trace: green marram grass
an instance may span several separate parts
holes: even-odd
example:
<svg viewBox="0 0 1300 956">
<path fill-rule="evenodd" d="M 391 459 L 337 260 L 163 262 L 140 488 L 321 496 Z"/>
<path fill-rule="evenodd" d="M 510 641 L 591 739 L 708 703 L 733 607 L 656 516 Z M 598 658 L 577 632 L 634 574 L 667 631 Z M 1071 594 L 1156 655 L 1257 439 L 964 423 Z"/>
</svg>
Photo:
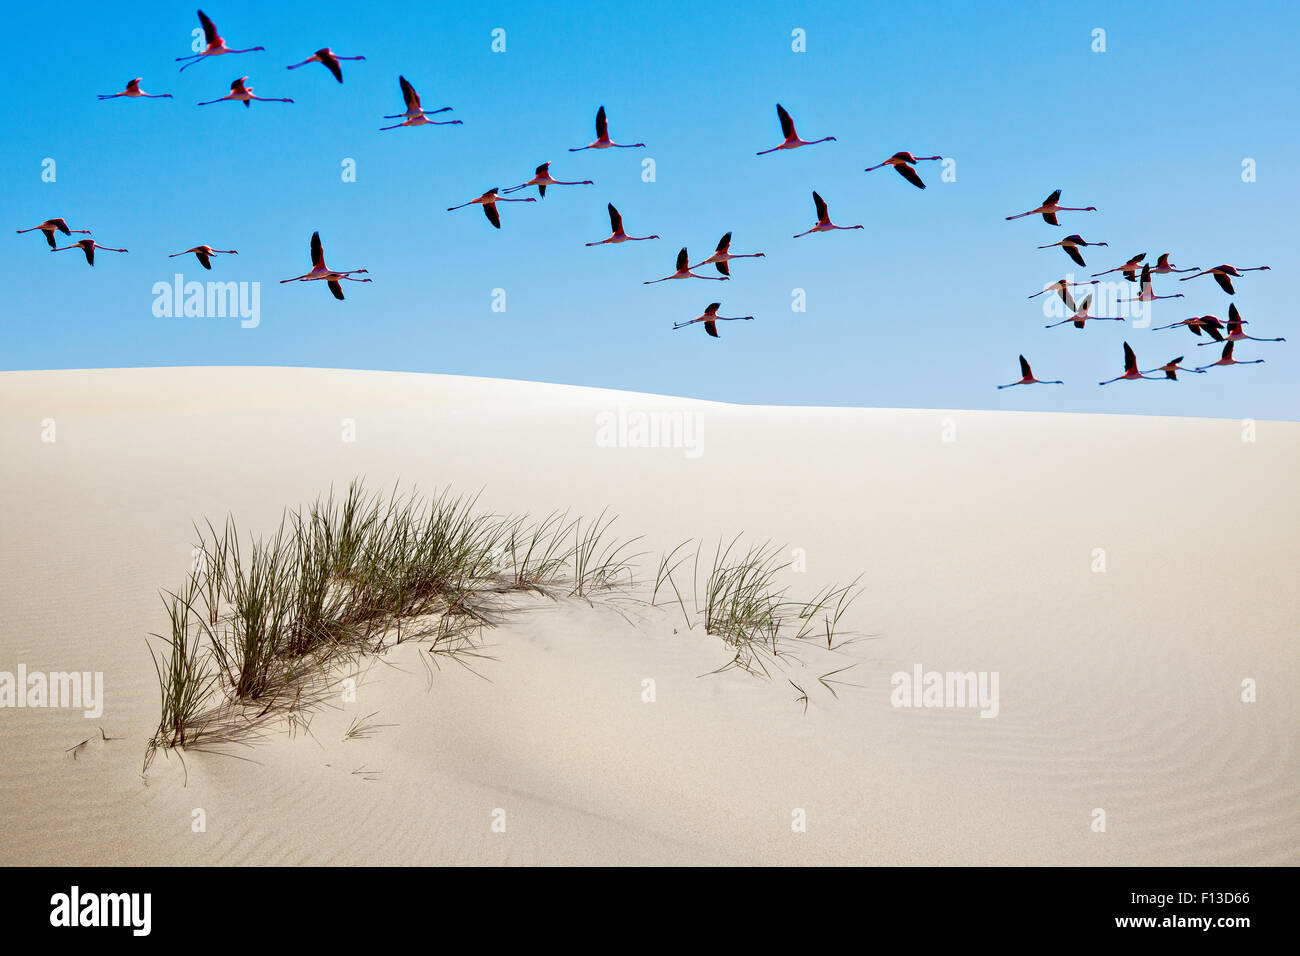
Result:
<svg viewBox="0 0 1300 956">
<path fill-rule="evenodd" d="M 270 713 L 293 714 L 319 699 L 332 668 L 407 640 L 426 641 L 430 654 L 466 665 L 482 659 L 481 630 L 494 625 L 495 598 L 508 592 L 533 592 L 558 599 L 634 589 L 640 553 L 632 550 L 641 537 L 621 539 L 612 531 L 617 517 L 604 510 L 590 522 L 558 510 L 540 519 L 483 512 L 477 495 L 370 493 L 355 479 L 340 498 L 331 491 L 305 508 L 285 512 L 273 533 L 262 537 L 241 535 L 233 518 L 199 528 L 192 569 L 179 591 L 162 593 L 170 627 L 150 644 L 160 690 L 160 721 L 146 751 L 145 769 L 159 749 L 193 747 L 201 738 L 246 731 Z M 858 583 L 823 588 L 808 601 L 792 600 L 776 581 L 788 568 L 783 549 L 767 543 L 741 547 L 739 535 L 716 546 L 700 587 L 702 543 L 685 542 L 660 557 L 649 604 L 670 588 L 688 629 L 698 623 L 736 650 L 732 665 L 759 675 L 790 655 L 789 643 L 817 639 L 833 650 L 838 624 L 860 590 Z M 695 621 L 675 577 L 691 557 Z"/>
</svg>

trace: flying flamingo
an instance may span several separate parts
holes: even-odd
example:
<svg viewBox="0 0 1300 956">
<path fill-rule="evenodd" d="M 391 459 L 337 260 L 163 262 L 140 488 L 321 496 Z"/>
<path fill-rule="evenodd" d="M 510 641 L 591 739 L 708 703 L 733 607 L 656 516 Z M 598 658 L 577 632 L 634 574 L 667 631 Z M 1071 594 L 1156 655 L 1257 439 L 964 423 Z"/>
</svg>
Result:
<svg viewBox="0 0 1300 956">
<path fill-rule="evenodd" d="M 1203 275 L 1213 275 L 1216 281 L 1229 295 L 1235 294 L 1231 279 L 1233 277 L 1241 278 L 1243 272 L 1254 271 L 1269 271 L 1269 266 L 1242 268 L 1224 264 L 1219 266 L 1197 272 L 1193 275 L 1186 276 L 1179 281 L 1185 281 Z M 1235 363 L 1239 364 L 1249 364 L 1247 363 Z"/>
<path fill-rule="evenodd" d="M 1142 253 L 1132 257 L 1121 265 L 1106 271 L 1092 275 L 1095 277 L 1103 276 L 1115 272 L 1121 272 L 1124 278 L 1130 282 L 1137 282 L 1137 267 L 1142 264 L 1146 257 L 1146 253 Z"/>
<path fill-rule="evenodd" d="M 1031 299 L 1046 293 L 1056 292 L 1067 307 L 1072 310 L 1076 309 L 1075 301 L 1069 291 L 1070 287 L 1089 285 L 1096 285 L 1096 282 L 1071 282 L 1066 278 L 1062 278 L 1045 286 L 1042 290 L 1027 297 Z"/>
<path fill-rule="evenodd" d="M 817 192 L 813 191 L 813 198 L 818 218 L 816 225 L 803 233 L 797 234 L 793 238 L 798 238 L 816 232 L 824 232 L 843 229 L 843 230 L 864 229 L 864 225 L 844 226 L 839 226 L 832 223 L 829 217 L 827 204 Z"/>
<path fill-rule="evenodd" d="M 399 75 L 399 83 L 405 104 L 407 108 L 404 113 L 384 116 L 383 118 L 404 118 L 403 122 L 387 127 L 382 127 L 381 131 L 398 128 L 404 126 L 415 126 L 428 124 L 435 125 L 455 125 L 462 124 L 462 120 L 438 121 L 431 120 L 426 117 L 453 110 L 449 106 L 435 110 L 423 110 L 419 96 L 404 76 Z"/>
<path fill-rule="evenodd" d="M 1224 346 L 1220 359 L 1209 365 L 1198 368 L 1197 371 L 1205 371 L 1213 367 L 1222 365 L 1251 364 L 1260 364 L 1264 362 L 1264 359 L 1251 360 L 1247 361 L 1238 361 L 1233 358 L 1234 342 L 1228 341 Z"/>
<path fill-rule="evenodd" d="M 1084 329 L 1087 321 L 1125 321 L 1120 317 L 1108 317 L 1092 316 L 1089 311 L 1092 301 L 1092 296 L 1090 292 L 1083 300 L 1077 311 L 1072 315 L 1058 322 L 1045 326 L 1045 328 L 1053 328 L 1057 326 L 1072 322 L 1077 329 Z"/>
<path fill-rule="evenodd" d="M 612 204 L 607 204 L 612 232 L 611 236 L 603 240 L 585 243 L 587 247 L 603 244 L 611 244 L 629 241 L 641 241 L 659 239 L 659 235 L 652 235 L 644 237 L 633 237 L 626 234 L 623 226 L 621 214 Z"/>
<path fill-rule="evenodd" d="M 1184 273 L 1196 272 L 1199 267 L 1187 269 L 1181 269 L 1174 266 L 1169 262 L 1171 253 L 1165 252 L 1158 257 L 1157 264 L 1151 271 L 1155 274 Z"/>
<path fill-rule="evenodd" d="M 230 94 L 212 101 L 201 102 L 197 105 L 211 105 L 215 103 L 228 100 L 233 101 L 241 101 L 247 107 L 251 106 L 251 101 L 255 100 L 259 101 L 293 103 L 293 99 L 285 98 L 267 98 L 255 96 L 252 87 L 246 85 L 247 75 L 231 82 Z"/>
<path fill-rule="evenodd" d="M 1151 267 L 1148 262 L 1143 268 L 1139 285 L 1139 295 L 1136 297 L 1117 300 L 1121 301 L 1134 301 L 1149 302 L 1164 299 L 1183 297 L 1183 294 L 1175 294 L 1162 296 L 1154 294 L 1151 276 Z"/>
<path fill-rule="evenodd" d="M 1204 369 L 1196 368 L 1187 368 L 1179 364 L 1184 360 L 1184 356 L 1179 356 L 1157 368 L 1142 374 L 1153 374 L 1159 372 L 1163 372 L 1168 380 L 1177 380 L 1177 370 L 1194 373 L 1204 373 Z"/>
<path fill-rule="evenodd" d="M 691 271 L 687 249 L 683 247 L 679 252 L 676 259 L 676 271 L 671 275 L 654 280 L 646 280 L 642 284 L 652 284 L 673 279 L 680 279 L 695 278 L 718 281 L 726 281 L 729 276 L 700 276 Z"/>
<path fill-rule="evenodd" d="M 1195 316 L 1166 326 L 1154 328 L 1153 331 L 1165 330 L 1185 326 L 1199 337 L 1203 329 L 1215 342 L 1222 342 L 1224 338 L 1221 332 L 1223 325 L 1222 321 L 1212 314 L 1202 316 Z"/>
<path fill-rule="evenodd" d="M 214 24 L 200 9 L 197 13 L 205 33 L 206 47 L 203 51 L 189 56 L 176 58 L 177 62 L 188 61 L 181 67 L 181 71 L 199 62 L 206 57 L 228 54 L 238 54 L 265 50 L 262 46 L 238 50 L 229 49 L 226 45 L 224 39 L 220 37 Z"/>
<path fill-rule="evenodd" d="M 499 195 L 497 187 L 493 187 L 482 195 L 465 203 L 452 207 L 448 207 L 447 211 L 453 211 L 474 204 L 480 204 L 487 218 L 495 228 L 501 229 L 499 213 L 495 203 L 512 201 L 521 202 L 536 202 L 535 198 L 531 197 L 515 199 L 504 198 Z"/>
<path fill-rule="evenodd" d="M 1096 211 L 1096 207 L 1066 207 L 1059 205 L 1061 190 L 1057 189 L 1039 206 L 1024 213 L 1006 217 L 1008 221 L 1034 215 L 1041 214 L 1044 220 L 1051 225 L 1060 226 L 1056 214 L 1061 211 Z"/>
<path fill-rule="evenodd" d="M 238 254 L 236 250 L 217 250 L 207 245 L 200 246 L 191 248 L 176 254 L 170 254 L 168 258 L 173 258 L 191 253 L 195 254 L 197 259 L 204 268 L 209 270 L 211 269 L 210 258 L 215 254 Z"/>
<path fill-rule="evenodd" d="M 1150 377 L 1138 371 L 1136 355 L 1127 342 L 1123 343 L 1125 362 L 1124 366 L 1125 370 L 1121 376 L 1099 383 L 1101 385 L 1109 384 L 1116 381 L 1123 380 L 1134 380 L 1148 378 Z"/>
<path fill-rule="evenodd" d="M 532 186 L 537 186 L 539 190 L 539 195 L 544 198 L 547 186 L 568 185 L 589 185 L 594 184 L 591 180 L 570 182 L 556 180 L 550 176 L 549 171 L 550 161 L 542 164 L 536 168 L 534 177 L 527 182 L 501 191 L 503 195 Z"/>
<path fill-rule="evenodd" d="M 793 121 L 789 114 L 781 105 L 777 103 L 776 107 L 782 131 L 785 138 L 781 144 L 773 148 L 755 153 L 760 156 L 782 150 L 786 150 L 829 141 L 835 141 L 835 137 L 831 136 L 812 141 L 805 141 L 799 138 L 795 130 Z"/>
<path fill-rule="evenodd" d="M 70 230 L 64 218 L 54 218 L 45 221 L 38 226 L 15 231 L 19 234 L 39 230 L 43 233 L 51 249 L 56 247 L 54 235 L 56 231 L 66 235 L 74 233 L 90 235 L 90 230 Z"/>
<path fill-rule="evenodd" d="M 290 65 L 286 68 L 291 70 L 316 62 L 323 64 L 334 76 L 339 83 L 343 82 L 340 60 L 364 60 L 365 56 L 341 56 L 333 53 L 331 49 L 327 47 L 316 51 L 313 55 L 306 60 L 296 64 Z"/>
<path fill-rule="evenodd" d="M 722 238 L 717 245 L 715 253 L 699 263 L 689 268 L 696 269 L 709 264 L 714 264 L 718 272 L 725 276 L 730 276 L 728 261 L 734 259 L 752 257 L 765 257 L 765 253 L 745 254 L 729 254 L 732 233 L 728 231 Z"/>
<path fill-rule="evenodd" d="M 1254 337 L 1246 334 L 1243 327 L 1246 322 L 1241 317 L 1234 303 L 1230 304 L 1226 338 L 1222 339 L 1230 343 L 1243 340 L 1267 342 L 1283 342 L 1287 340 L 1283 337 L 1269 338 Z M 1217 344 L 1210 342 L 1202 342 L 1198 345 Z"/>
<path fill-rule="evenodd" d="M 719 338 L 715 322 L 720 321 L 753 320 L 754 316 L 734 317 L 723 317 L 716 314 L 721 304 L 715 301 L 709 305 L 701 316 L 685 322 L 674 324 L 673 329 L 680 329 L 699 322 L 703 322 L 707 334 L 712 337 Z"/>
<path fill-rule="evenodd" d="M 925 185 L 913 167 L 919 161 L 941 160 L 942 156 L 916 157 L 908 151 L 900 151 L 876 166 L 865 168 L 866 173 L 888 166 L 893 166 L 902 177 L 918 188 L 925 189 Z"/>
<path fill-rule="evenodd" d="M 137 77 L 128 82 L 124 91 L 112 94 L 102 94 L 98 95 L 98 100 L 104 100 L 121 97 L 142 98 L 171 98 L 173 94 L 148 94 L 142 91 L 139 86 L 141 78 Z"/>
<path fill-rule="evenodd" d="M 1023 355 L 1019 355 L 1019 360 L 1022 377 L 1020 380 L 1004 385 L 997 386 L 998 390 L 1019 385 L 1044 384 L 1065 384 L 1061 381 L 1057 380 L 1051 381 L 1039 380 L 1034 377 L 1030 365 Z"/>
<path fill-rule="evenodd" d="M 94 257 L 96 249 L 103 249 L 109 251 L 124 253 L 129 251 L 126 249 L 119 249 L 100 245 L 92 239 L 83 239 L 65 247 L 53 247 L 51 251 L 63 251 L 78 248 L 82 250 L 89 265 L 94 267 Z"/>
<path fill-rule="evenodd" d="M 1037 247 L 1039 249 L 1044 249 L 1060 246 L 1072 260 L 1082 267 L 1086 267 L 1086 263 L 1079 251 L 1080 247 L 1097 246 L 1108 246 L 1106 242 L 1087 242 L 1079 234 L 1073 234 L 1057 242 Z"/>
<path fill-rule="evenodd" d="M 310 249 L 312 270 L 304 275 L 280 281 L 281 284 L 298 281 L 325 281 L 336 299 L 343 300 L 344 294 L 339 280 L 362 282 L 372 282 L 371 278 L 355 279 L 353 275 L 369 273 L 366 269 L 339 271 L 329 269 L 325 264 L 322 244 L 318 232 L 314 232 L 311 240 Z"/>
<path fill-rule="evenodd" d="M 597 139 L 584 147 L 570 148 L 569 152 L 581 151 L 589 149 L 626 148 L 645 148 L 645 143 L 623 144 L 613 143 L 608 134 L 608 126 L 605 108 L 602 104 L 598 110 L 595 123 Z"/>
</svg>

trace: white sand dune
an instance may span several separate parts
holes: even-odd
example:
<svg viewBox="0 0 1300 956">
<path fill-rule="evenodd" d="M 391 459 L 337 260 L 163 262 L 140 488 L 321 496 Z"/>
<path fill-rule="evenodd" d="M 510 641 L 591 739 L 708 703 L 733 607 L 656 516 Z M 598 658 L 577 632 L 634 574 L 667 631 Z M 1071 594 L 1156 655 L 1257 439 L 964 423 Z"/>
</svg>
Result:
<svg viewBox="0 0 1300 956">
<path fill-rule="evenodd" d="M 106 703 L 97 720 L 66 709 L 0 709 L 0 863 L 133 864 L 459 863 L 1300 864 L 1300 653 L 1300 483 L 1300 423 L 1259 422 L 1251 443 L 1237 421 L 989 412 L 742 407 L 579 388 L 443 376 L 276 368 L 188 368 L 0 373 L 0 671 L 103 671 Z M 860 639 L 837 653 L 809 647 L 802 663 L 768 681 L 733 670 L 705 677 L 732 654 L 673 604 L 511 597 L 515 610 L 486 635 L 494 661 L 430 671 L 420 645 L 404 644 L 364 668 L 356 702 L 316 707 L 307 728 L 268 723 L 263 740 L 227 752 L 158 757 L 142 778 L 142 751 L 158 717 L 157 685 L 144 636 L 166 625 L 158 588 L 178 586 L 190 559 L 194 521 L 234 513 L 243 529 L 269 530 L 282 512 L 363 474 L 369 487 L 482 489 L 485 509 L 540 514 L 568 506 L 591 516 L 608 504 L 623 535 L 646 534 L 649 549 L 737 531 L 804 549 L 808 571 L 782 578 L 798 594 L 863 573 L 866 592 L 842 624 Z M 891 675 L 914 668 L 999 674 L 999 715 L 983 720 L 974 710 L 891 707 Z M 702 428 L 698 456 L 684 448 L 598 447 L 596 416 L 620 410 L 688 413 Z M 374 712 L 374 734 L 344 740 L 352 720 Z M 835 698 L 816 677 L 852 663 Z M 1258 701 L 1241 701 L 1244 679 L 1257 680 Z M 206 812 L 206 833 L 191 832 L 194 809 Z M 795 808 L 806 812 L 807 832 L 791 831 Z M 1106 832 L 1092 832 L 1094 808 L 1106 811 Z M 341 441 L 344 418 L 355 421 L 356 442 Z M 655 681 L 656 701 L 642 702 L 644 679 Z M 491 829 L 496 809 L 505 810 L 506 832 Z M 809 691 L 806 712 L 788 678 Z"/>
</svg>

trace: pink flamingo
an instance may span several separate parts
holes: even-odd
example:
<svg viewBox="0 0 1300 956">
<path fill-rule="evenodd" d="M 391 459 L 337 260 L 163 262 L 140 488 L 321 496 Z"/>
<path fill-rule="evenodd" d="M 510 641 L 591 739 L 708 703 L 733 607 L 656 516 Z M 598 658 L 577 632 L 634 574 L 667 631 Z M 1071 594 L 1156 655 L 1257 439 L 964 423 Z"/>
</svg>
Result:
<svg viewBox="0 0 1300 956">
<path fill-rule="evenodd" d="M 1087 242 L 1079 234 L 1073 234 L 1057 242 L 1037 247 L 1039 249 L 1058 247 L 1062 248 L 1071 259 L 1082 267 L 1087 267 L 1079 248 L 1093 246 L 1101 247 L 1108 246 L 1106 242 Z"/>
<path fill-rule="evenodd" d="M 843 230 L 864 229 L 864 225 L 842 226 L 833 224 L 830 219 L 827 205 L 817 192 L 813 191 L 813 198 L 818 219 L 816 225 L 803 233 L 796 234 L 793 238 L 798 238 L 812 233 L 836 230 Z"/>
<path fill-rule="evenodd" d="M 676 271 L 671 275 L 654 280 L 646 280 L 642 284 L 652 284 L 673 279 L 681 279 L 694 278 L 718 281 L 725 281 L 730 277 L 724 276 L 700 276 L 691 271 L 689 264 L 689 257 L 686 246 L 679 251 L 676 260 Z"/>
<path fill-rule="evenodd" d="M 1166 326 L 1153 328 L 1153 331 L 1165 330 L 1183 326 L 1188 328 L 1199 337 L 1203 329 L 1215 342 L 1222 342 L 1224 338 L 1221 331 L 1223 327 L 1222 321 L 1212 314 L 1202 316 L 1195 316 Z"/>
<path fill-rule="evenodd" d="M 615 244 L 630 241 L 641 241 L 659 239 L 659 235 L 652 235 L 644 237 L 634 237 L 627 235 L 624 229 L 621 214 L 612 204 L 607 204 L 612 233 L 608 238 L 599 241 L 584 243 L 589 247 L 602 244 Z"/>
<path fill-rule="evenodd" d="M 1172 265 L 1169 260 L 1171 254 L 1167 252 L 1162 254 L 1158 257 L 1157 264 L 1151 271 L 1155 274 L 1186 273 L 1195 272 L 1200 267 L 1195 267 L 1188 269 L 1181 269 Z"/>
<path fill-rule="evenodd" d="M 1100 277 L 1115 272 L 1120 272 L 1127 281 L 1132 282 L 1137 282 L 1137 267 L 1142 264 L 1146 257 L 1146 253 L 1142 253 L 1132 257 L 1120 266 L 1092 275 L 1095 277 Z"/>
<path fill-rule="evenodd" d="M 516 199 L 509 199 L 499 196 L 497 186 L 493 188 L 476 198 L 456 206 L 448 207 L 447 211 L 452 211 L 472 205 L 477 204 L 481 205 L 487 219 L 497 229 L 501 228 L 499 213 L 496 207 L 497 202 L 536 202 L 535 198 L 531 197 Z"/>
<path fill-rule="evenodd" d="M 1056 214 L 1061 211 L 1096 211 L 1096 207 L 1064 207 L 1059 204 L 1061 189 L 1056 189 L 1040 206 L 1023 213 L 1006 217 L 1008 221 L 1034 215 L 1041 214 L 1044 220 L 1049 224 L 1059 226 Z"/>
<path fill-rule="evenodd" d="M 299 281 L 325 281 L 336 299 L 341 300 L 345 298 L 339 280 L 362 282 L 372 282 L 371 278 L 355 279 L 354 275 L 368 273 L 366 269 L 343 271 L 331 270 L 326 266 L 323 255 L 323 248 L 318 232 L 314 232 L 310 244 L 310 254 L 313 268 L 309 273 L 284 280 L 280 280 L 280 284 Z"/>
<path fill-rule="evenodd" d="M 139 98 L 172 98 L 172 94 L 149 94 L 144 92 L 140 89 L 140 85 L 141 78 L 137 77 L 128 82 L 124 91 L 112 94 L 101 94 L 97 96 L 100 101 L 120 97 Z"/>
<path fill-rule="evenodd" d="M 296 64 L 290 65 L 286 69 L 293 70 L 314 62 L 319 62 L 329 70 L 340 84 L 344 81 L 339 60 L 350 60 L 354 61 L 365 60 L 365 56 L 341 56 L 333 53 L 331 49 L 327 47 L 316 51 L 313 55 L 306 60 Z"/>
<path fill-rule="evenodd" d="M 764 155 L 782 150 L 787 150 L 829 141 L 835 141 L 835 137 L 831 136 L 812 141 L 806 141 L 799 138 L 795 130 L 794 123 L 788 112 L 778 103 L 776 107 L 784 139 L 782 143 L 775 147 L 756 153 L 756 155 Z"/>
<path fill-rule="evenodd" d="M 271 102 L 294 103 L 291 98 L 266 98 L 253 95 L 253 87 L 246 85 L 247 75 L 232 82 L 229 95 L 211 101 L 201 102 L 197 105 L 209 105 L 228 100 L 241 102 L 248 108 L 253 100 Z"/>
<path fill-rule="evenodd" d="M 434 115 L 453 110 L 449 106 L 435 110 L 423 110 L 419 96 L 405 77 L 399 75 L 399 84 L 407 110 L 403 113 L 384 116 L 383 118 L 404 118 L 402 122 L 392 126 L 380 128 L 380 132 L 405 126 L 434 125 L 457 125 L 462 124 L 462 120 L 439 121 L 429 120 L 427 116 Z"/>
<path fill-rule="evenodd" d="M 1125 321 L 1120 317 L 1106 317 L 1092 316 L 1089 311 L 1092 301 L 1092 296 L 1090 292 L 1084 299 L 1078 310 L 1072 315 L 1058 322 L 1045 326 L 1045 328 L 1051 328 L 1071 322 L 1077 329 L 1084 329 L 1087 321 Z"/>
<path fill-rule="evenodd" d="M 1138 370 L 1136 357 L 1134 352 L 1126 341 L 1124 344 L 1124 373 L 1116 378 L 1098 383 L 1103 385 L 1121 380 L 1133 380 L 1149 378 Z"/>
<path fill-rule="evenodd" d="M 1198 368 L 1197 371 L 1205 371 L 1212 367 L 1242 364 L 1260 364 L 1264 362 L 1262 358 L 1257 360 L 1241 361 L 1235 360 L 1233 356 L 1235 342 L 1229 341 L 1224 344 L 1220 359 L 1209 365 Z"/>
<path fill-rule="evenodd" d="M 720 303 L 714 302 L 709 305 L 701 316 L 685 322 L 674 324 L 673 329 L 677 330 L 702 321 L 706 332 L 710 337 L 719 338 L 715 322 L 720 321 L 754 320 L 754 316 L 734 317 L 724 317 L 717 315 L 717 311 L 720 307 Z"/>
<path fill-rule="evenodd" d="M 569 148 L 570 153 L 590 149 L 627 148 L 645 148 L 645 143 L 623 144 L 614 143 L 609 137 L 605 107 L 601 105 L 598 110 L 595 123 L 597 136 L 596 140 L 583 147 Z"/>
<path fill-rule="evenodd" d="M 200 245 L 176 254 L 170 254 L 169 259 L 188 254 L 193 253 L 204 268 L 209 270 L 211 269 L 210 258 L 216 254 L 238 254 L 236 250 L 217 250 L 207 245 Z"/>
<path fill-rule="evenodd" d="M 176 58 L 176 62 L 190 61 L 181 67 L 181 71 L 199 62 L 205 58 L 225 54 L 238 54 L 265 50 L 262 46 L 238 50 L 228 48 L 212 22 L 200 9 L 197 13 L 205 33 L 206 47 L 203 51 L 189 56 Z"/>
<path fill-rule="evenodd" d="M 916 157 L 908 151 L 902 151 L 895 154 L 883 162 L 872 167 L 868 167 L 863 171 L 870 172 L 888 166 L 893 166 L 902 177 L 918 188 L 925 189 L 925 185 L 913 167 L 918 161 L 927 161 L 942 160 L 941 156 Z"/>
<path fill-rule="evenodd" d="M 1240 278 L 1244 272 L 1253 271 L 1268 271 L 1270 266 L 1240 268 L 1224 264 L 1183 277 L 1180 281 L 1185 281 L 1203 275 L 1213 275 L 1216 281 L 1229 295 L 1235 294 L 1231 279 L 1232 277 Z M 1239 364 L 1250 364 L 1248 363 L 1235 363 Z"/>
<path fill-rule="evenodd" d="M 82 250 L 89 265 L 93 267 L 94 263 L 95 250 L 98 249 L 122 253 L 128 252 L 128 250 L 109 247 L 100 245 L 92 239 L 84 239 L 78 241 L 71 245 L 64 247 L 54 247 L 51 251 L 63 251 L 78 248 Z"/>
<path fill-rule="evenodd" d="M 1022 354 L 1019 357 L 1020 368 L 1022 372 L 1022 379 L 1005 385 L 996 386 L 999 390 L 1019 385 L 1042 384 L 1065 384 L 1059 380 L 1048 381 L 1036 379 L 1033 374 L 1029 363 Z"/>
<path fill-rule="evenodd" d="M 1246 334 L 1243 327 L 1246 322 L 1242 318 L 1236 306 L 1233 302 L 1229 308 L 1229 317 L 1227 325 L 1227 334 L 1221 341 L 1233 342 L 1245 340 L 1268 342 L 1283 342 L 1287 340 L 1283 337 L 1268 338 L 1254 337 Z M 1200 346 L 1215 344 L 1211 342 L 1200 342 Z"/>
<path fill-rule="evenodd" d="M 1185 356 L 1178 356 L 1161 366 L 1144 373 L 1149 375 L 1154 373 L 1163 372 L 1167 380 L 1177 380 L 1177 372 L 1179 370 L 1191 373 L 1204 373 L 1204 369 L 1196 368 L 1187 368 L 1179 364 L 1184 360 Z"/>
<path fill-rule="evenodd" d="M 549 171 L 550 161 L 542 164 L 536 168 L 534 177 L 527 182 L 501 191 L 503 195 L 533 186 L 538 186 L 539 195 L 544 198 L 547 186 L 574 185 L 592 185 L 594 181 L 559 181 L 550 176 Z"/>
<path fill-rule="evenodd" d="M 37 226 L 26 229 L 15 230 L 19 234 L 39 230 L 43 233 L 51 249 L 55 249 L 56 245 L 54 235 L 56 231 L 66 235 L 74 233 L 90 235 L 90 230 L 70 230 L 64 218 L 56 218 L 47 220 Z"/>
<path fill-rule="evenodd" d="M 722 237 L 717 246 L 715 253 L 699 263 L 689 268 L 696 269 L 709 264 L 714 264 L 718 272 L 725 276 L 730 276 L 729 261 L 734 259 L 752 257 L 765 257 L 765 253 L 745 254 L 729 254 L 729 248 L 733 234 L 729 232 Z"/>
</svg>

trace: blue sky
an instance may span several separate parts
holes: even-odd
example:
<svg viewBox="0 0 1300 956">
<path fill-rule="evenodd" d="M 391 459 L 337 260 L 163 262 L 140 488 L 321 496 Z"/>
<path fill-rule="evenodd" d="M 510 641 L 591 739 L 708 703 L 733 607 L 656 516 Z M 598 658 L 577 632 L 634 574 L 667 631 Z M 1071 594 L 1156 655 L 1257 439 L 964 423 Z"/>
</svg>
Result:
<svg viewBox="0 0 1300 956">
<path fill-rule="evenodd" d="M 177 73 L 198 21 L 190 4 L 14 6 L 0 44 L 9 73 L 32 91 L 1 106 L 2 217 L 10 228 L 0 260 L 0 369 L 180 365 L 296 365 L 420 371 L 560 382 L 751 403 L 1007 409 L 1300 419 L 1294 312 L 1284 296 L 1298 263 L 1292 215 L 1299 208 L 1294 4 L 1018 4 L 994 11 L 986 4 L 511 4 L 283 3 L 262 7 L 211 0 L 203 6 L 232 47 L 264 45 L 267 52 L 218 57 Z M 1159 332 L 1113 323 L 1045 330 L 1042 300 L 1025 296 L 1075 268 L 1060 250 L 1034 248 L 1074 232 L 1111 245 L 1085 252 L 1092 273 L 1139 253 L 1172 252 L 1176 265 L 1271 265 L 1238 281 L 1236 300 L 1255 335 L 1291 337 L 1287 344 L 1241 343 L 1237 358 L 1266 357 L 1266 365 L 1219 369 L 1182 381 L 1096 384 L 1121 372 L 1121 341 L 1129 339 L 1145 369 L 1180 354 L 1201 365 L 1219 357 L 1185 330 Z M 261 282 L 259 327 L 247 330 L 231 318 L 155 318 L 153 286 L 180 270 L 187 280 Z M 518 184 L 547 159 L 557 179 L 595 179 L 593 187 L 554 188 L 541 203 L 503 205 L 499 233 L 476 208 L 443 211 L 492 187 Z M 730 230 L 735 252 L 765 251 L 767 258 L 733 263 L 733 281 L 641 283 L 668 273 L 682 244 L 699 260 Z M 1155 304 L 1154 325 L 1209 312 L 1225 317 L 1229 299 L 1208 276 L 1184 283 L 1166 275 L 1155 290 L 1188 297 Z M 310 233 L 320 230 L 331 267 L 368 269 L 373 280 L 335 302 L 320 283 L 278 284 L 305 271 Z M 56 215 L 130 254 L 101 253 L 93 270 L 74 252 L 50 254 L 40 235 L 12 233 Z M 401 111 L 397 74 L 410 78 L 428 107 L 451 105 L 464 125 L 378 131 L 382 115 Z M 919 167 L 930 188 L 920 192 L 890 170 L 862 171 L 900 149 L 954 159 L 956 181 L 943 183 L 938 162 Z M 756 158 L 780 139 L 774 103 L 789 108 L 804 139 L 835 135 L 837 142 Z M 1063 214 L 1060 229 L 1037 218 L 1005 222 L 1060 187 L 1067 205 L 1097 205 L 1099 212 Z M 723 324 L 719 341 L 699 329 L 670 330 L 717 298 L 725 315 L 756 315 L 756 322 Z M 592 140 L 594 112 L 605 104 L 615 141 L 646 142 L 647 150 L 566 151 Z M 631 234 L 659 233 L 661 241 L 585 248 L 608 233 L 605 203 L 619 206 Z M 342 87 L 320 65 L 285 70 L 324 45 L 367 61 L 346 64 Z M 828 199 L 834 221 L 867 229 L 791 239 L 813 224 L 812 188 Z M 194 105 L 225 94 L 232 79 L 247 74 L 258 94 L 297 102 Z M 201 243 L 240 250 L 206 274 L 193 259 L 166 255 Z M 134 77 L 173 100 L 96 100 Z M 1039 375 L 1067 385 L 994 390 L 1017 377 L 1021 351 Z M 805 289 L 807 311 L 791 311 L 792 289 Z M 505 29 L 506 53 L 491 51 L 493 29 Z M 793 29 L 805 31 L 807 52 L 791 51 Z M 56 161 L 56 182 L 41 181 L 44 159 Z M 1245 158 L 1256 161 L 1256 182 L 1241 181 Z M 642 159 L 655 160 L 655 182 L 642 181 Z M 1105 29 L 1106 52 L 1093 52 L 1094 29 Z M 494 289 L 505 290 L 506 311 L 492 311 Z M 355 160 L 356 182 L 342 180 L 345 159 Z"/>
</svg>

